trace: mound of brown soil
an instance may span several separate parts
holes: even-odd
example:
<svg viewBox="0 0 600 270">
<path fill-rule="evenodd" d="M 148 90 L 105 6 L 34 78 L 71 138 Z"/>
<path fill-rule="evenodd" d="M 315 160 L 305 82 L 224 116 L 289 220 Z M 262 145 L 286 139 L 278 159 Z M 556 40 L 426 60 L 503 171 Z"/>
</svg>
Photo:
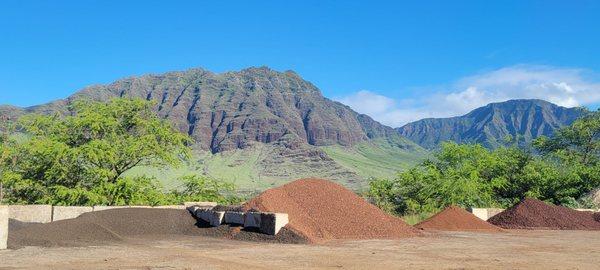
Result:
<svg viewBox="0 0 600 270">
<path fill-rule="evenodd" d="M 415 225 L 415 227 L 422 229 L 426 229 L 448 231 L 470 231 L 493 232 L 501 231 L 500 228 L 480 219 L 471 213 L 457 206 L 450 206 L 430 218 Z"/>
<path fill-rule="evenodd" d="M 342 186 L 326 180 L 316 179 L 301 179 L 264 192 L 244 205 L 245 210 L 255 209 L 262 211 L 289 213 L 289 222 L 286 227 L 303 235 L 312 242 L 317 242 L 330 239 L 360 239 L 393 238 L 407 237 L 417 235 L 418 231 L 400 219 L 389 215 Z"/>
<path fill-rule="evenodd" d="M 512 207 L 494 216 L 488 220 L 492 224 L 509 229 L 543 229 L 566 230 L 600 230 L 600 222 L 595 221 L 592 213 L 579 211 L 561 206 L 551 205 L 536 199 L 527 198 Z"/>
<path fill-rule="evenodd" d="M 19 248 L 25 246 L 77 246 L 100 245 L 123 241 L 129 238 L 144 237 L 154 237 L 158 239 L 174 235 L 219 237 L 240 240 L 288 243 L 307 243 L 306 239 L 292 231 L 284 228 L 275 236 L 266 235 L 256 232 L 242 230 L 238 227 L 232 227 L 225 225 L 217 227 L 211 227 L 207 224 L 196 220 L 187 210 L 169 209 L 135 208 L 124 208 L 86 213 L 77 218 L 64 220 L 43 224 L 32 224 L 9 232 L 8 244 L 10 248 Z"/>
</svg>

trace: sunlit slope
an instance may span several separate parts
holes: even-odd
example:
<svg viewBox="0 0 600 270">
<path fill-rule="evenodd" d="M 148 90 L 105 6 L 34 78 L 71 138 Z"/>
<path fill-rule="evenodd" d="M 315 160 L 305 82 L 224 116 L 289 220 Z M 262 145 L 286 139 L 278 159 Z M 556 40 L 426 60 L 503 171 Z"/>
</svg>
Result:
<svg viewBox="0 0 600 270">
<path fill-rule="evenodd" d="M 359 144 L 353 147 L 330 146 L 324 147 L 306 147 L 292 150 L 275 145 L 257 144 L 249 148 L 223 152 L 215 154 L 204 151 L 195 151 L 192 159 L 185 164 L 177 168 L 157 168 L 139 167 L 132 170 L 129 174 L 139 174 L 143 173 L 157 177 L 165 187 L 172 188 L 181 184 L 178 178 L 187 174 L 206 174 L 218 179 L 234 183 L 241 191 L 250 193 L 281 185 L 299 178 L 308 177 L 318 177 L 332 180 L 356 191 L 364 190 L 368 185 L 369 177 L 393 177 L 395 173 L 417 163 L 428 154 L 420 148 L 407 150 L 382 139 L 371 142 Z"/>
<path fill-rule="evenodd" d="M 358 174 L 361 178 L 366 179 L 373 177 L 378 178 L 388 178 L 393 177 L 397 172 L 408 168 L 427 158 L 428 152 L 420 148 L 406 149 L 399 146 L 384 139 L 375 139 L 375 140 L 361 143 L 352 147 L 332 146 L 323 147 L 326 153 L 340 165 Z"/>
</svg>

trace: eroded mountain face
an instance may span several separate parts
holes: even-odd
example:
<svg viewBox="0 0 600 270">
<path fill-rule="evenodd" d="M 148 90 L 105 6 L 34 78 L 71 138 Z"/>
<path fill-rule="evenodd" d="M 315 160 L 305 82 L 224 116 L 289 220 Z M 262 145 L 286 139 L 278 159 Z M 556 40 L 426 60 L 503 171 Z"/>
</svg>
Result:
<svg viewBox="0 0 600 270">
<path fill-rule="evenodd" d="M 90 98 L 96 100 L 105 100 L 115 97 L 133 97 L 156 101 L 156 110 L 160 116 L 171 121 L 181 131 L 189 134 L 201 148 L 215 153 L 245 147 L 255 142 L 267 143 L 280 142 L 291 148 L 305 143 L 315 146 L 334 145 L 352 146 L 357 143 L 377 137 L 394 136 L 395 130 L 382 125 L 365 115 L 360 115 L 343 104 L 324 98 L 319 89 L 293 72 L 277 72 L 265 67 L 245 69 L 239 72 L 230 72 L 218 74 L 200 69 L 194 69 L 182 72 L 172 72 L 161 75 L 148 75 L 119 80 L 111 84 L 88 87 L 65 100 L 25 109 L 29 111 L 46 113 L 50 111 L 65 112 L 68 103 L 77 98 Z"/>
</svg>

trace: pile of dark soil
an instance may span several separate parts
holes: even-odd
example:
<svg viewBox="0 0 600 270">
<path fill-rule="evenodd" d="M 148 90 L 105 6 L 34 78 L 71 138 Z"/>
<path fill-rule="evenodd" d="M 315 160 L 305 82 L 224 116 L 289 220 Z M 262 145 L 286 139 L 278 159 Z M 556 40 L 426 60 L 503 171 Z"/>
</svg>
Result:
<svg viewBox="0 0 600 270">
<path fill-rule="evenodd" d="M 457 206 L 449 206 L 449 207 L 429 218 L 415 225 L 415 227 L 422 229 L 431 230 L 454 231 L 469 231 L 492 232 L 498 232 L 503 230 L 500 228 L 480 219 L 471 213 Z"/>
<path fill-rule="evenodd" d="M 131 208 L 124 208 L 86 213 L 77 218 L 64 220 L 43 224 L 15 224 L 14 230 L 10 230 L 8 242 L 10 248 L 18 248 L 26 246 L 78 246 L 101 245 L 125 241 L 130 238 L 143 237 L 167 238 L 174 235 L 195 236 L 206 236 L 240 240 L 288 243 L 307 243 L 304 238 L 287 229 L 283 230 L 276 236 L 265 235 L 257 232 L 243 230 L 238 227 L 223 226 L 213 227 L 195 219 L 187 210 L 171 209 Z"/>
<path fill-rule="evenodd" d="M 509 229 L 539 229 L 562 230 L 600 230 L 600 222 L 596 221 L 592 213 L 575 210 L 561 206 L 551 205 L 536 199 L 527 198 L 512 207 L 494 216 L 488 220 L 492 224 Z"/>
<path fill-rule="evenodd" d="M 305 237 L 309 242 L 318 242 L 331 239 L 366 239 L 411 237 L 419 234 L 418 230 L 410 226 L 400 219 L 389 215 L 342 186 L 326 180 L 316 179 L 301 179 L 264 192 L 244 205 L 246 211 L 254 209 L 262 211 L 287 213 L 290 221 L 286 227 Z"/>
</svg>

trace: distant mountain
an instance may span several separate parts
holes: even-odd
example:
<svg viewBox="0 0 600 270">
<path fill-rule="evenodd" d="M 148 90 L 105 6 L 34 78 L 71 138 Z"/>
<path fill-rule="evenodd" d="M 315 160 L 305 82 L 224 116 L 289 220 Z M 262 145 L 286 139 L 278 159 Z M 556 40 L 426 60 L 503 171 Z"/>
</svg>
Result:
<svg viewBox="0 0 600 270">
<path fill-rule="evenodd" d="M 550 136 L 556 129 L 570 124 L 584 113 L 585 109 L 577 108 L 566 108 L 541 100 L 531 99 L 533 100 L 512 100 L 496 103 L 492 103 L 474 110 L 462 116 L 447 118 L 428 118 L 407 124 L 397 129 L 399 133 L 427 149 L 435 149 L 441 142 L 450 140 L 460 143 L 480 143 L 489 148 L 495 148 L 504 144 L 508 135 L 521 146 L 526 145 L 536 138 L 543 135 Z"/>
<path fill-rule="evenodd" d="M 243 168 L 248 169 L 246 174 L 236 175 L 242 181 L 254 181 L 256 186 L 264 187 L 265 182 L 278 179 L 291 179 L 302 176 L 320 176 L 339 180 L 350 185 L 363 186 L 368 175 L 354 160 L 361 160 L 362 164 L 370 162 L 379 163 L 378 159 L 407 161 L 387 165 L 378 171 L 392 174 L 408 164 L 412 164 L 426 153 L 424 149 L 398 134 L 393 128 L 380 124 L 368 116 L 355 112 L 347 106 L 323 97 L 319 89 L 292 71 L 278 72 L 265 67 L 244 69 L 238 72 L 215 73 L 202 69 L 194 69 L 157 75 L 147 75 L 119 80 L 110 84 L 87 87 L 66 99 L 28 108 L 19 108 L 11 106 L 0 106 L 0 114 L 14 118 L 26 113 L 53 113 L 68 114 L 69 103 L 81 98 L 103 101 L 116 97 L 133 97 L 155 101 L 155 110 L 161 118 L 170 120 L 180 131 L 189 134 L 196 142 L 195 147 L 202 158 L 198 164 L 190 164 L 191 169 L 229 177 L 228 171 Z M 385 149 L 386 155 L 373 155 L 371 151 L 355 151 L 359 148 Z M 211 157 L 232 163 L 228 167 L 218 166 L 211 162 Z M 329 148 L 331 153 L 344 159 L 334 160 L 326 152 Z M 254 164 L 252 168 L 243 167 L 250 163 Z M 199 153 L 204 151 L 209 152 L 209 156 Z"/>
</svg>

